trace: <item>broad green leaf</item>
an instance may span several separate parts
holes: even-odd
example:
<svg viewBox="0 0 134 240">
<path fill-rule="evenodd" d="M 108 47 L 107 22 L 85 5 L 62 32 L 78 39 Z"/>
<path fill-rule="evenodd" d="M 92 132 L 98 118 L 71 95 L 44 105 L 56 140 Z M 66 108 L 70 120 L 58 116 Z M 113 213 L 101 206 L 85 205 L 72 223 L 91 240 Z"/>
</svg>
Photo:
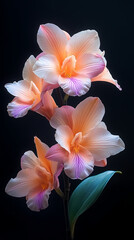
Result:
<svg viewBox="0 0 134 240">
<path fill-rule="evenodd" d="M 115 173 L 122 173 L 118 171 L 106 171 L 102 173 L 94 176 L 92 176 L 87 178 L 80 183 L 73 192 L 70 198 L 68 208 L 69 219 L 72 237 L 73 239 L 75 224 L 79 216 L 89 208 L 93 205 L 100 195 L 103 190 L 110 179 L 114 174 Z"/>
</svg>

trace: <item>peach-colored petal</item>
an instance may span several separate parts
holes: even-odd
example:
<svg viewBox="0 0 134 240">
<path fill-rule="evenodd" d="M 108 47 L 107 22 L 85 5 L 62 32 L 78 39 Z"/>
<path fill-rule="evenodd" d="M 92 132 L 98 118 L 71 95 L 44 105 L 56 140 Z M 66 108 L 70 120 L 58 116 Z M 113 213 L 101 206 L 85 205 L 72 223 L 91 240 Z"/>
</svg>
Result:
<svg viewBox="0 0 134 240">
<path fill-rule="evenodd" d="M 36 147 L 38 157 L 41 162 L 41 163 L 45 169 L 49 172 L 51 172 L 51 165 L 49 161 L 47 160 L 45 156 L 47 151 L 48 151 L 49 147 L 38 138 L 36 137 L 34 137 L 34 140 Z"/>
<path fill-rule="evenodd" d="M 104 167 L 107 165 L 107 159 L 105 159 L 98 161 L 94 161 L 94 164 L 95 166 Z"/>
<path fill-rule="evenodd" d="M 39 193 L 33 196 L 29 195 L 31 196 L 28 196 L 27 201 L 27 203 L 26 201 L 28 207 L 30 210 L 38 212 L 39 211 L 43 209 L 46 209 L 48 206 L 48 202 L 49 196 L 51 192 L 50 188 L 49 190 L 48 188 L 47 190 L 39 192 Z"/>
<path fill-rule="evenodd" d="M 52 109 L 56 107 L 57 107 L 57 106 L 53 98 L 50 93 L 50 91 L 46 91 L 48 92 L 45 92 L 44 97 L 42 94 L 42 100 L 43 106 L 47 107 L 48 105 L 48 109 Z"/>
<path fill-rule="evenodd" d="M 118 80 L 114 80 L 108 69 L 105 67 L 102 73 L 101 73 L 97 76 L 92 78 L 91 81 L 92 82 L 99 81 L 103 81 L 108 82 L 113 84 L 120 90 L 122 90 L 120 86 L 117 81 Z"/>
<path fill-rule="evenodd" d="M 124 150 L 125 146 L 124 143 L 118 135 L 113 135 L 108 131 L 105 128 L 97 127 L 93 129 L 83 138 L 83 146 L 84 146 L 91 152 L 93 156 L 95 161 L 99 161 L 103 159 L 107 158 L 112 155 L 114 155 Z"/>
<path fill-rule="evenodd" d="M 42 162 L 36 166 L 35 169 L 34 169 L 38 177 L 39 177 L 38 184 L 39 187 L 38 188 L 42 189 L 40 190 L 44 189 L 47 189 L 49 186 L 52 190 L 53 188 L 53 178 L 51 172 L 46 168 L 45 167 L 42 163 Z M 40 159 L 39 160 L 40 162 Z M 39 193 L 39 190 L 38 191 Z"/>
<path fill-rule="evenodd" d="M 54 128 L 56 128 L 61 125 L 68 125 L 71 129 L 72 127 L 72 123 L 73 125 L 72 118 L 72 114 L 74 110 L 74 108 L 70 106 L 63 106 L 59 108 L 56 108 L 53 116 L 50 121 L 51 126 Z"/>
<path fill-rule="evenodd" d="M 41 107 L 42 107 L 42 103 L 41 99 L 37 97 L 33 103 L 31 110 L 37 112 L 38 112 Z"/>
<path fill-rule="evenodd" d="M 30 191 L 38 185 L 38 181 L 37 180 L 38 178 L 36 174 L 33 170 L 34 169 L 24 169 L 20 171 L 19 171 L 16 177 L 16 178 L 13 179 L 11 178 L 7 185 L 5 189 L 6 193 L 7 193 L 12 196 L 19 197 L 23 197 L 27 195 Z"/>
<path fill-rule="evenodd" d="M 32 89 L 31 89 L 35 94 L 39 94 L 44 95 L 44 92 L 51 90 L 51 94 L 54 88 L 58 87 L 58 86 L 50 84 L 46 82 L 41 78 L 37 77 L 38 76 L 33 73 L 33 67 L 36 62 L 36 60 L 33 56 L 30 56 L 28 60 L 26 61 L 23 71 L 23 78 L 26 79 L 28 80 L 26 81 L 32 81 L 33 85 L 32 83 Z M 37 59 L 38 59 L 42 56 L 44 56 L 44 53 L 40 53 L 42 54 L 39 54 L 38 58 Z"/>
<path fill-rule="evenodd" d="M 36 58 L 32 55 L 31 55 L 26 62 L 24 66 L 22 76 L 23 74 L 23 79 L 28 81 L 31 82 L 31 81 L 34 82 L 34 83 L 40 92 L 42 89 L 44 84 L 44 80 L 39 78 L 38 76 L 33 73 L 33 65 L 35 64 L 36 60 Z"/>
<path fill-rule="evenodd" d="M 73 113 L 73 130 L 74 134 L 78 132 L 82 132 L 83 135 L 88 133 L 90 130 L 91 129 L 96 127 L 101 121 L 104 115 L 105 110 L 103 105 L 100 99 L 96 97 L 89 97 L 87 98 L 79 104 L 77 106 L 74 112 Z"/>
<path fill-rule="evenodd" d="M 19 80 L 21 81 L 11 83 L 7 83 L 5 86 L 5 87 L 9 93 L 13 95 L 14 96 L 18 97 L 21 101 L 25 102 L 29 102 L 33 100 L 35 95 L 30 91 L 31 89 L 31 82 L 24 80 Z"/>
<path fill-rule="evenodd" d="M 55 138 L 56 140 L 60 145 L 62 147 L 69 152 L 70 152 L 70 144 L 73 138 L 73 133 L 71 129 L 66 125 L 62 125 L 58 127 L 55 134 Z"/>
<path fill-rule="evenodd" d="M 32 67 L 35 63 L 36 61 L 36 59 L 32 54 L 27 60 L 25 63 L 22 74 L 24 80 L 31 81 L 31 78 L 32 80 L 34 75 L 35 77 L 37 76 L 33 74 Z"/>
<path fill-rule="evenodd" d="M 58 79 L 58 82 L 61 87 L 65 93 L 71 96 L 79 96 L 83 95 L 87 93 L 91 85 L 91 81 L 90 78 L 83 74 L 84 75 L 76 74 L 75 76 L 67 77 L 69 78 L 61 77 L 61 75 Z"/>
<path fill-rule="evenodd" d="M 38 159 L 32 151 L 28 151 L 26 152 L 25 152 L 21 158 L 21 168 L 23 169 L 32 168 L 36 167 L 39 163 L 39 160 Z"/>
<path fill-rule="evenodd" d="M 98 52 L 100 45 L 100 41 L 98 35 L 98 33 L 94 30 L 85 30 L 87 31 L 82 31 L 73 35 L 70 39 L 67 44 L 67 51 L 68 55 L 74 55 L 76 58 L 86 53 L 94 53 Z"/>
<path fill-rule="evenodd" d="M 53 98 L 49 93 L 48 91 L 46 92 L 45 93 L 43 97 L 42 95 L 42 103 L 43 105 L 38 109 L 35 111 L 44 116 L 49 120 L 50 120 L 54 113 L 55 108 L 57 108 L 57 106 Z"/>
<path fill-rule="evenodd" d="M 68 160 L 65 164 L 64 162 L 64 168 L 66 175 L 72 179 L 81 179 L 81 180 L 85 178 L 91 174 L 93 170 L 94 163 L 92 154 L 87 150 L 83 148 L 79 153 L 73 153 L 69 154 L 69 162 Z"/>
<path fill-rule="evenodd" d="M 46 154 L 49 148 L 46 144 L 42 142 L 39 138 L 35 137 L 34 136 L 34 140 L 36 147 L 38 157 L 43 168 L 46 169 L 47 172 L 51 174 L 52 174 L 51 163 L 46 157 Z"/>
<path fill-rule="evenodd" d="M 89 54 L 85 54 L 83 55 L 77 59 L 76 70 L 78 72 L 82 74 L 86 74 L 90 79 L 98 75 L 103 71 L 105 67 L 105 63 L 103 59 L 100 55 L 96 54 L 97 55 Z"/>
<path fill-rule="evenodd" d="M 60 183 L 59 185 L 59 179 L 58 178 L 61 173 L 63 169 L 63 166 L 65 166 L 61 163 L 52 162 L 52 170 L 54 177 L 54 182 L 53 186 L 54 184 L 54 189 L 60 188 L 59 187 Z"/>
<path fill-rule="evenodd" d="M 47 82 L 51 84 L 55 84 L 58 83 L 58 79 L 59 73 L 58 74 L 59 64 L 55 56 L 53 55 L 46 54 L 48 55 L 41 56 L 36 62 L 33 67 L 33 71 L 38 77 L 42 78 Z"/>
<path fill-rule="evenodd" d="M 62 30 L 66 36 L 67 40 L 71 39 L 70 38 L 70 34 L 67 32 L 63 30 Z"/>
<path fill-rule="evenodd" d="M 56 57 L 60 62 L 64 59 L 66 54 L 65 49 L 66 44 L 68 40 L 67 39 L 66 34 L 57 26 L 53 24 L 48 23 L 48 24 L 41 25 L 38 31 L 37 36 L 37 41 L 42 51 L 48 54 L 52 54 L 56 56 Z"/>
<path fill-rule="evenodd" d="M 32 108 L 32 105 L 22 102 L 16 97 L 17 98 L 14 98 L 12 102 L 11 102 L 7 105 L 7 109 L 9 116 L 16 118 L 22 117 L 26 115 L 28 111 Z"/>
</svg>

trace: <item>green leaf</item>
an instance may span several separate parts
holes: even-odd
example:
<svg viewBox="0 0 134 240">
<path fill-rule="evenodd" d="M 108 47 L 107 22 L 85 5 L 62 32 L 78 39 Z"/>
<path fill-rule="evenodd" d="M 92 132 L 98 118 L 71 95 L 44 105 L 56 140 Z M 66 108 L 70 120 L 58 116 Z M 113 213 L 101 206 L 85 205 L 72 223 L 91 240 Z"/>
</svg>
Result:
<svg viewBox="0 0 134 240">
<path fill-rule="evenodd" d="M 74 228 L 77 220 L 80 215 L 93 205 L 98 198 L 108 182 L 112 176 L 116 173 L 122 173 L 118 171 L 106 171 L 102 173 L 94 176 L 92 176 L 87 178 L 80 183 L 73 192 L 70 198 L 68 208 L 69 219 L 71 232 L 72 238 L 73 239 L 74 232 Z"/>
</svg>

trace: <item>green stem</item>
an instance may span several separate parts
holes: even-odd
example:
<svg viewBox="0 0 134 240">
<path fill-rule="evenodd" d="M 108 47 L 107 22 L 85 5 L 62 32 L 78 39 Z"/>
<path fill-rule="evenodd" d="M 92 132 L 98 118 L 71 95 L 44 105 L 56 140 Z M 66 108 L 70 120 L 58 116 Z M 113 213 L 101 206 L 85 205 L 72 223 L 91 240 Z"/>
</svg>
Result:
<svg viewBox="0 0 134 240">
<path fill-rule="evenodd" d="M 69 222 L 68 215 L 68 203 L 69 199 L 70 187 L 69 179 L 63 171 L 64 188 L 64 196 L 63 200 L 64 212 L 65 219 L 66 229 L 66 240 L 71 240 L 71 235 Z"/>
<path fill-rule="evenodd" d="M 65 94 L 64 99 L 64 104 L 67 105 L 67 100 L 68 102 L 69 95 Z"/>
<path fill-rule="evenodd" d="M 63 170 L 63 174 L 64 188 L 64 194 L 63 198 L 64 214 L 65 218 L 66 232 L 66 240 L 71 240 L 71 234 L 69 222 L 68 215 L 68 204 L 69 198 L 70 188 L 70 184 L 69 179 L 66 175 L 64 171 Z M 61 92 L 59 87 L 57 90 L 57 92 L 58 96 L 60 105 L 63 106 L 63 105 L 67 105 L 67 101 L 69 96 L 67 94 L 64 96 L 64 100 L 62 97 Z"/>
</svg>

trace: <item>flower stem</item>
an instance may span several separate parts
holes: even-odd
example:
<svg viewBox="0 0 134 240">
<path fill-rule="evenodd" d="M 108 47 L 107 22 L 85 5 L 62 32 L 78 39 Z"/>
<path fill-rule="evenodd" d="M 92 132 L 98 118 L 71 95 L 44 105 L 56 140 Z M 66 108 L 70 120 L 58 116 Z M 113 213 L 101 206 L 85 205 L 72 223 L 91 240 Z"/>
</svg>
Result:
<svg viewBox="0 0 134 240">
<path fill-rule="evenodd" d="M 67 101 L 69 97 L 69 95 L 65 94 L 64 99 L 64 104 L 68 105 L 67 104 Z"/>
<path fill-rule="evenodd" d="M 66 240 L 71 240 L 71 235 L 69 223 L 68 214 L 68 204 L 69 198 L 70 188 L 70 184 L 69 179 L 64 172 L 63 170 L 64 189 L 64 196 L 63 200 L 64 212 L 65 219 L 66 229 Z"/>
<path fill-rule="evenodd" d="M 65 218 L 66 234 L 66 240 L 71 240 L 71 234 L 69 222 L 68 215 L 68 204 L 69 198 L 70 188 L 70 184 L 69 179 L 66 175 L 64 171 L 61 173 L 63 174 L 64 188 L 64 194 L 62 198 L 63 198 L 64 214 Z M 67 94 L 63 97 L 65 98 L 63 100 L 62 95 L 59 87 L 57 90 L 57 92 L 58 96 L 60 105 L 63 106 L 63 105 L 67 105 L 67 101 L 69 97 Z"/>
</svg>

